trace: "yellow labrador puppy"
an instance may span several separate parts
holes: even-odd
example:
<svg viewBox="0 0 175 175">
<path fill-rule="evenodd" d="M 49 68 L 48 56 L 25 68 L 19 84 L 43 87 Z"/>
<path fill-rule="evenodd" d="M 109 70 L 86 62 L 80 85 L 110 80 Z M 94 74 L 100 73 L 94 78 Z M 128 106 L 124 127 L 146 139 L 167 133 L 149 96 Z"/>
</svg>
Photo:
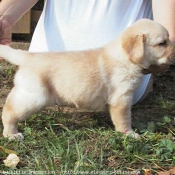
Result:
<svg viewBox="0 0 175 175">
<path fill-rule="evenodd" d="M 157 23 L 146 19 L 141 19 L 133 25 L 125 30 L 120 36 L 103 47 L 93 50 L 69 52 L 41 53 L 30 53 L 26 51 L 18 50 L 13 49 L 7 46 L 0 45 L 0 56 L 10 62 L 19 66 L 19 68 L 15 76 L 14 82 L 14 86 L 7 99 L 3 109 L 2 120 L 4 128 L 3 133 L 4 137 L 8 137 L 11 139 L 24 137 L 17 131 L 17 123 L 23 120 L 47 106 L 51 106 L 56 104 L 61 105 L 74 105 L 78 108 L 83 108 L 97 110 L 102 110 L 108 106 L 115 130 L 127 134 L 132 133 L 135 138 L 139 137 L 138 133 L 133 133 L 131 126 L 131 108 L 134 90 L 138 87 L 141 80 L 143 70 L 148 70 L 152 65 L 161 66 L 164 64 L 170 64 L 174 61 L 175 47 L 169 39 L 168 33 L 166 29 Z"/>
</svg>

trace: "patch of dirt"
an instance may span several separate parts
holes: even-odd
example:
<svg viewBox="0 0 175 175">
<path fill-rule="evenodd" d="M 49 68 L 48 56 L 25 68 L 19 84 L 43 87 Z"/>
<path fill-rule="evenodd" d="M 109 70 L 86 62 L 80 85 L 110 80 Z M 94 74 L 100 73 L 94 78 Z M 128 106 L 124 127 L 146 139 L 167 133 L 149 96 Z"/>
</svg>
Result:
<svg viewBox="0 0 175 175">
<path fill-rule="evenodd" d="M 30 45 L 30 43 L 26 42 L 12 42 L 11 45 L 12 48 L 24 50 L 28 50 Z"/>
<path fill-rule="evenodd" d="M 163 73 L 160 73 L 156 75 L 154 75 L 153 92 L 150 93 L 146 99 L 142 102 L 133 106 L 132 111 L 132 116 L 136 122 L 138 121 L 145 124 L 148 122 L 153 121 L 157 122 L 162 121 L 163 117 L 167 116 L 173 119 L 175 114 L 175 65 L 171 65 L 169 70 Z"/>
</svg>

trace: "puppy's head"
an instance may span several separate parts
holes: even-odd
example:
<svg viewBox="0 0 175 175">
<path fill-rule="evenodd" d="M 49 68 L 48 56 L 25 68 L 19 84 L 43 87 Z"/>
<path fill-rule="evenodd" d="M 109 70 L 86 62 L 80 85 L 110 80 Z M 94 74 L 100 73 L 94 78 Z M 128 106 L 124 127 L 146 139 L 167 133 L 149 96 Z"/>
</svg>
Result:
<svg viewBox="0 0 175 175">
<path fill-rule="evenodd" d="M 164 27 L 157 23 L 153 21 L 146 19 L 142 19 L 138 21 L 133 25 L 125 30 L 122 34 L 122 47 L 128 56 L 129 60 L 133 63 L 136 64 L 142 68 L 151 72 L 155 71 L 150 67 L 154 66 L 161 67 L 164 65 L 169 65 L 175 62 L 175 45 L 169 40 L 169 36 L 168 32 Z"/>
</svg>

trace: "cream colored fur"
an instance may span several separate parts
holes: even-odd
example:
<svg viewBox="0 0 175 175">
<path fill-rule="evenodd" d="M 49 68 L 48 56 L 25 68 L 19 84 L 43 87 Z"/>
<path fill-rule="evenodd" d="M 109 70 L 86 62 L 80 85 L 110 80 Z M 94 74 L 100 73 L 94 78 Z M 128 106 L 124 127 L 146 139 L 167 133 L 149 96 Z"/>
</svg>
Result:
<svg viewBox="0 0 175 175">
<path fill-rule="evenodd" d="M 149 68 L 153 65 L 158 67 L 164 64 L 170 64 L 174 61 L 175 47 L 168 38 L 168 31 L 160 25 L 150 20 L 142 19 L 127 29 L 116 39 L 103 47 L 97 49 L 84 51 L 52 53 L 30 53 L 26 51 L 18 50 L 13 49 L 7 46 L 0 45 L 0 57 L 14 64 L 19 65 L 19 68 L 15 76 L 14 82 L 14 86 L 7 99 L 3 109 L 2 120 L 4 128 L 3 133 L 4 137 L 15 138 L 21 138 L 22 134 L 17 131 L 17 123 L 48 106 L 52 106 L 56 104 L 61 105 L 74 105 L 78 108 L 83 108 L 97 110 L 103 110 L 109 108 L 111 118 L 116 130 L 125 134 L 132 133 L 131 122 L 131 108 L 134 91 L 139 85 L 142 75 L 143 68 L 149 72 Z M 134 133 L 133 137 L 139 137 L 138 133 Z"/>
</svg>

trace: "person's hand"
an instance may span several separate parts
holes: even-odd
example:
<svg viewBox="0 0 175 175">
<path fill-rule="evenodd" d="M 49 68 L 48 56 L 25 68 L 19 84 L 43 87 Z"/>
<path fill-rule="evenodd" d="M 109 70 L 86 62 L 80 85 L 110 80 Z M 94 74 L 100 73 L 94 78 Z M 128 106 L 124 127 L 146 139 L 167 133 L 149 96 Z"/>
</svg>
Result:
<svg viewBox="0 0 175 175">
<path fill-rule="evenodd" d="M 0 44 L 6 45 L 10 46 L 11 42 L 11 25 L 9 20 L 8 22 L 8 19 L 1 17 L 0 18 Z"/>
<path fill-rule="evenodd" d="M 10 46 L 11 42 L 11 25 L 10 23 L 6 18 L 0 17 L 0 44 L 5 45 L 6 45 Z M 4 60 L 1 56 L 0 59 L 0 61 L 3 61 Z"/>
</svg>

